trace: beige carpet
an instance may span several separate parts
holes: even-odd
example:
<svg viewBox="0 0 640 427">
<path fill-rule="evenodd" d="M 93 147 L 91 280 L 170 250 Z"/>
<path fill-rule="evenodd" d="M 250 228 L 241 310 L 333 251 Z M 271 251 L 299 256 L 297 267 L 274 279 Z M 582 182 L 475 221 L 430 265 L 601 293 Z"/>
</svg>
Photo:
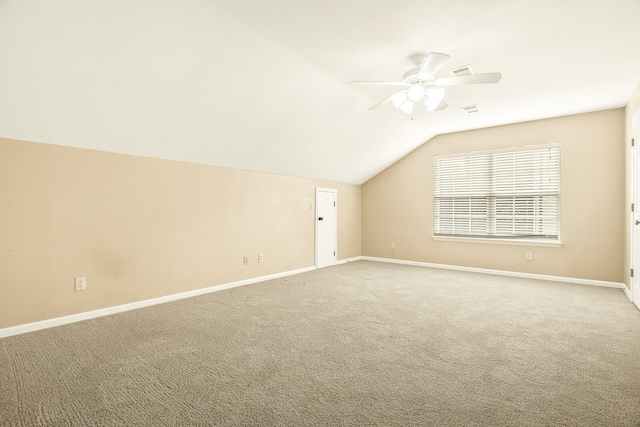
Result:
<svg viewBox="0 0 640 427">
<path fill-rule="evenodd" d="M 640 426 L 640 313 L 620 290 L 369 262 L 357 262 L 144 309 L 0 340 L 0 422 L 2 426 L 150 426 L 154 425 L 295 426 Z"/>
</svg>

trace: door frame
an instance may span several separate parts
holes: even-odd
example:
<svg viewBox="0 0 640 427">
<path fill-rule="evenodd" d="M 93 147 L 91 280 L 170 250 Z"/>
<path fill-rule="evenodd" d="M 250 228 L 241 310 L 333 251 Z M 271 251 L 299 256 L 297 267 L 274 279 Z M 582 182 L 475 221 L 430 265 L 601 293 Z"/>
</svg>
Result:
<svg viewBox="0 0 640 427">
<path fill-rule="evenodd" d="M 635 142 L 640 143 L 640 109 L 638 109 L 632 119 L 631 133 L 634 143 L 631 148 L 631 200 L 633 204 L 633 209 L 631 214 L 630 229 L 631 236 L 630 237 L 630 265 L 634 274 L 630 279 L 630 297 L 632 302 L 640 309 L 640 238 L 636 229 L 639 225 L 635 225 L 635 221 L 640 218 L 640 186 L 637 184 L 640 179 L 640 166 L 638 163 L 640 156 L 639 147 L 635 146 Z"/>
<path fill-rule="evenodd" d="M 318 267 L 318 248 L 319 244 L 318 235 L 318 192 L 328 192 L 334 194 L 334 250 L 335 253 L 334 258 L 334 265 L 338 264 L 337 263 L 337 223 L 338 219 L 337 214 L 337 189 L 333 189 L 327 188 L 316 187 L 315 192 L 315 206 L 316 204 L 314 220 L 315 234 L 315 264 L 316 270 Z"/>
</svg>

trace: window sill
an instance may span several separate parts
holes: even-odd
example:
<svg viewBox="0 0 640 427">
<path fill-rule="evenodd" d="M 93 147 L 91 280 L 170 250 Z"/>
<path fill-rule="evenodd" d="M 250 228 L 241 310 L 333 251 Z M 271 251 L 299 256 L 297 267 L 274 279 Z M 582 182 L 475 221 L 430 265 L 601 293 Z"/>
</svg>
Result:
<svg viewBox="0 0 640 427">
<path fill-rule="evenodd" d="M 526 246 L 547 247 L 561 247 L 564 243 L 560 241 L 539 240 L 533 239 L 510 239 L 488 238 L 455 237 L 437 236 L 432 236 L 432 240 L 437 241 L 462 242 L 467 243 L 480 243 L 489 244 L 512 245 Z"/>
</svg>

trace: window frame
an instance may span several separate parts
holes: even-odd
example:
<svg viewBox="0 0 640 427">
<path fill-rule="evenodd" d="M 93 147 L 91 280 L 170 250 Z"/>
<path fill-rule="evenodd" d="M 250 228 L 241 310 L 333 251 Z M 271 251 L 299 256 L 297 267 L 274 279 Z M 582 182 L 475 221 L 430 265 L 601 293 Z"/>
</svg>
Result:
<svg viewBox="0 0 640 427">
<path fill-rule="evenodd" d="M 437 154 L 433 156 L 433 195 L 432 200 L 433 206 L 432 235 L 432 239 L 436 241 L 440 241 L 482 243 L 516 245 L 540 246 L 557 247 L 562 246 L 561 233 L 561 156 L 561 144 L 557 142 L 543 144 L 514 146 L 487 150 L 468 151 L 466 152 Z M 480 156 L 541 149 L 548 149 L 550 148 L 558 148 L 558 156 L 557 225 L 557 238 L 553 238 L 538 236 L 514 236 L 466 235 L 453 234 L 449 235 L 443 234 L 436 234 L 436 211 L 436 160 L 439 158 L 451 158 Z M 490 216 L 489 211 L 488 207 L 486 216 Z"/>
</svg>

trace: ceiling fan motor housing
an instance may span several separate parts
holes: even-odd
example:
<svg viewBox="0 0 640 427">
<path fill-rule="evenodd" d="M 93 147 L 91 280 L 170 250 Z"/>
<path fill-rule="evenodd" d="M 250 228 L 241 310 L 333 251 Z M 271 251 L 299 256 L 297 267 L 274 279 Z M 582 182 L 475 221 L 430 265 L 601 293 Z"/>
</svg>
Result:
<svg viewBox="0 0 640 427">
<path fill-rule="evenodd" d="M 435 75 L 420 74 L 420 67 L 417 67 L 408 71 L 404 73 L 403 78 L 403 82 L 409 85 L 417 83 L 422 84 L 428 84 L 432 83 L 435 79 Z"/>
</svg>

